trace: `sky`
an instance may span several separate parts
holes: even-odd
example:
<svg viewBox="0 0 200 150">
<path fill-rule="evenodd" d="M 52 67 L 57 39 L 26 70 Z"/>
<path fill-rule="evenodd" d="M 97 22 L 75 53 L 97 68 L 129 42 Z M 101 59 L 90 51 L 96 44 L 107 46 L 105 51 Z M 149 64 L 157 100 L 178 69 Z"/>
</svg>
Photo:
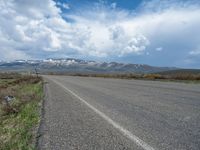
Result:
<svg viewBox="0 0 200 150">
<path fill-rule="evenodd" d="M 200 68 L 200 0 L 31 0 L 0 0 L 0 60 L 4 61 L 8 61 L 20 59 L 35 59 L 58 58 L 75 58 L 98 61 L 114 61 L 128 63 L 146 64 L 156 66 L 163 66 L 189 68 Z"/>
</svg>

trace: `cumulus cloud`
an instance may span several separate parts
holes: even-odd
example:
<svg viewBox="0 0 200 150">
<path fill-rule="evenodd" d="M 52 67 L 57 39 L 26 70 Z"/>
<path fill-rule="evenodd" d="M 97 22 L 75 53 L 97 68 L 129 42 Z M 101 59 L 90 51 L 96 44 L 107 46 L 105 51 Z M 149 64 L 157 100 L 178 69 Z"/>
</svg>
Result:
<svg viewBox="0 0 200 150">
<path fill-rule="evenodd" d="M 118 9 L 116 2 L 108 6 L 104 3 L 96 3 L 89 9 L 85 7 L 78 12 L 62 12 L 61 8 L 70 9 L 70 6 L 66 3 L 55 2 L 52 0 L 36 0 L 32 1 L 26 0 L 2 0 L 0 3 L 0 46 L 1 44 L 0 55 L 7 51 L 7 55 L 1 55 L 0 59 L 15 59 L 13 53 L 17 53 L 17 58 L 42 58 L 52 56 L 81 56 L 93 58 L 112 59 L 131 57 L 144 59 L 144 63 L 152 63 L 156 65 L 155 59 L 160 59 L 159 63 L 163 65 L 168 65 L 171 63 L 174 65 L 182 66 L 186 65 L 188 57 L 194 56 L 200 59 L 198 49 L 200 38 L 200 32 L 199 28 L 200 24 L 200 6 L 197 1 L 180 1 L 168 0 L 160 1 L 156 0 L 150 1 L 145 1 L 135 10 L 130 10 Z M 161 59 L 160 55 L 157 51 L 162 51 L 163 55 L 168 56 Z M 172 59 L 168 64 L 166 59 Z M 148 54 L 148 58 L 143 56 Z"/>
<path fill-rule="evenodd" d="M 1 53 L 6 51 L 9 52 L 5 55 L 1 56 L 2 59 L 14 59 L 15 56 L 17 56 L 16 59 L 21 58 L 19 57 L 23 58 L 38 57 L 30 54 L 34 54 L 34 51 L 42 51 L 46 49 L 55 49 L 59 47 L 59 41 L 57 37 L 59 36 L 55 28 L 48 27 L 50 26 L 59 25 L 59 23 L 55 24 L 50 21 L 54 19 L 63 21 L 59 15 L 60 11 L 55 5 L 54 1 L 48 0 L 41 1 L 37 0 L 33 1 L 22 0 L 16 1 L 8 0 L 4 0 L 0 2 L 0 9 L 2 10 L 0 13 L 0 40 L 1 50 L 0 48 Z M 15 55 L 16 51 L 18 55 Z M 13 55 L 12 50 L 14 53 Z"/>
<path fill-rule="evenodd" d="M 127 53 L 128 54 L 133 53 L 138 54 L 142 54 L 143 52 L 150 43 L 146 37 L 142 35 L 137 35 L 139 36 L 136 36 L 129 40 L 127 44 L 127 48 L 126 46 L 125 49 L 121 51 L 121 54 L 122 56 Z"/>
</svg>

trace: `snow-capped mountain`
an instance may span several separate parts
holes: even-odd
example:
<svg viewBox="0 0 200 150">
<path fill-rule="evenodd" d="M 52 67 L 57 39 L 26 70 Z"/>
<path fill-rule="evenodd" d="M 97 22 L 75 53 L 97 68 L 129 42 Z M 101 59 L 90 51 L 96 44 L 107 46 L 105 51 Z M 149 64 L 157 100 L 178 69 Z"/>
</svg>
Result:
<svg viewBox="0 0 200 150">
<path fill-rule="evenodd" d="M 141 64 L 129 64 L 113 62 L 105 62 L 87 61 L 79 59 L 67 58 L 56 59 L 50 58 L 51 59 L 39 60 L 17 60 L 8 62 L 2 61 L 0 61 L 0 70 L 3 71 L 32 71 L 36 68 L 41 72 L 59 72 L 80 73 L 150 73 L 164 71 L 173 70 L 178 68 L 162 67 L 157 67 Z"/>
</svg>

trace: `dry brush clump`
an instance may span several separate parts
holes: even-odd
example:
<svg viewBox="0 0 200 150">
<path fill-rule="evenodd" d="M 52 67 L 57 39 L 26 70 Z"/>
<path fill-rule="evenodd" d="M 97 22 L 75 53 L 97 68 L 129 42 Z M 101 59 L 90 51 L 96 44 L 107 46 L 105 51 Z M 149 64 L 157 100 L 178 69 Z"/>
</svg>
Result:
<svg viewBox="0 0 200 150">
<path fill-rule="evenodd" d="M 14 72 L 7 72 L 9 73 L 5 72 L 0 72 L 0 79 L 16 79 L 21 78 L 21 74 Z"/>
<path fill-rule="evenodd" d="M 151 79 L 155 80 L 154 79 L 173 80 L 179 80 L 192 81 L 196 81 L 200 80 L 200 74 L 184 73 L 177 73 L 175 74 L 167 74 L 169 75 L 165 74 L 166 75 L 160 74 L 146 74 L 142 77 L 145 79 Z"/>
<path fill-rule="evenodd" d="M 93 77 L 108 78 L 112 78 L 129 79 L 136 79 L 153 80 L 170 80 L 174 81 L 176 80 L 193 81 L 199 81 L 200 79 L 200 72 L 199 74 L 192 72 L 189 73 L 185 72 L 178 72 L 178 71 L 172 74 L 171 73 L 167 73 L 163 74 L 162 72 L 160 73 L 125 73 L 69 73 L 65 72 L 59 73 L 50 73 L 50 75 L 61 75 L 72 76 L 89 77 Z"/>
<path fill-rule="evenodd" d="M 109 78 L 114 78 L 129 79 L 137 79 L 142 78 L 142 75 L 141 74 L 131 73 L 111 73 L 105 74 L 101 73 L 93 74 L 95 73 L 90 74 L 78 73 L 74 74 L 66 74 L 69 75 L 73 76 L 88 77 L 94 77 Z"/>
<path fill-rule="evenodd" d="M 168 76 L 172 79 L 179 80 L 200 80 L 200 74 L 192 74 L 188 73 L 182 74 L 179 73 L 177 74 L 172 75 Z"/>
<path fill-rule="evenodd" d="M 146 74 L 127 73 L 121 74 L 114 73 L 110 74 L 84 74 L 79 73 L 75 74 L 69 74 L 73 76 L 90 77 L 95 77 L 108 78 L 112 78 L 129 79 L 137 79 L 154 80 L 181 80 L 196 81 L 200 80 L 200 74 L 186 73 L 167 74 L 152 73 Z"/>
<path fill-rule="evenodd" d="M 0 89 L 3 88 L 8 88 L 6 87 L 17 85 L 26 83 L 27 84 L 32 83 L 30 84 L 39 83 L 37 82 L 41 81 L 42 78 L 41 77 L 37 77 L 29 75 L 23 75 L 22 77 L 22 74 L 19 78 L 19 76 L 16 76 L 16 78 L 7 78 L 3 77 L 2 79 L 0 76 L 0 79 L 6 81 L 4 84 L 0 84 Z"/>
<path fill-rule="evenodd" d="M 157 74 L 147 74 L 143 75 L 143 78 L 146 79 L 167 79 L 167 77 L 163 75 Z"/>
</svg>

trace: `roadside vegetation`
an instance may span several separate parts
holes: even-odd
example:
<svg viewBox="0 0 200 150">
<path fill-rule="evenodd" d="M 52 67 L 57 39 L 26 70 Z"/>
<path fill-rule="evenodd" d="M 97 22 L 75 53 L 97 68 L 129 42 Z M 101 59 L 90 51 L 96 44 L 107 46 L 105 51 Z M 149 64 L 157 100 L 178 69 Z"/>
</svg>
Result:
<svg viewBox="0 0 200 150">
<path fill-rule="evenodd" d="M 37 131 L 37 127 L 40 121 L 40 113 L 41 100 L 43 97 L 42 79 L 32 76 L 22 75 L 14 73 L 1 73 L 0 76 L 0 150 L 28 150 L 35 149 L 36 135 Z"/>
<path fill-rule="evenodd" d="M 111 78 L 129 79 L 133 79 L 150 80 L 168 81 L 184 82 L 189 83 L 200 83 L 200 70 L 196 71 L 197 70 L 176 70 L 174 71 L 169 71 L 165 72 L 144 74 L 134 73 L 106 73 L 108 74 L 99 73 L 95 74 L 97 73 L 48 73 L 51 75 L 64 75 L 75 76 L 90 77 L 94 77 Z"/>
</svg>

